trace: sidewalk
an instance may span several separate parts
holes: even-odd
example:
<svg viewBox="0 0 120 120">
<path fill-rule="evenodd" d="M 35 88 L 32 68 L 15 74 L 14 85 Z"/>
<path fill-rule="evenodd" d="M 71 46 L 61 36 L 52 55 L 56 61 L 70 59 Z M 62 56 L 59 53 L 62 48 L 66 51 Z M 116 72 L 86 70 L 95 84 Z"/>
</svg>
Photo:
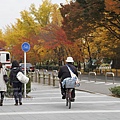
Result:
<svg viewBox="0 0 120 120">
<path fill-rule="evenodd" d="M 64 99 L 61 99 L 60 89 L 56 86 L 41 84 L 36 82 L 32 82 L 31 86 L 32 84 L 31 92 L 28 94 L 29 98 L 23 98 L 23 105 L 15 106 L 14 105 L 14 99 L 12 98 L 5 98 L 4 103 L 4 105 L 0 107 L 0 120 L 57 120 L 64 120 L 62 119 L 69 120 L 80 120 L 78 119 L 84 120 L 88 120 L 91 118 L 94 120 L 119 120 L 120 116 L 120 102 L 119 98 L 117 98 L 101 94 L 93 94 L 88 92 L 78 91 L 76 89 L 76 97 L 75 102 L 72 102 L 72 108 L 68 110 L 68 106 L 64 105 L 66 104 Z M 86 87 L 82 84 L 84 83 L 82 81 L 81 84 L 80 88 L 82 87 Z M 85 85 L 88 84 L 90 83 L 86 83 Z"/>
</svg>

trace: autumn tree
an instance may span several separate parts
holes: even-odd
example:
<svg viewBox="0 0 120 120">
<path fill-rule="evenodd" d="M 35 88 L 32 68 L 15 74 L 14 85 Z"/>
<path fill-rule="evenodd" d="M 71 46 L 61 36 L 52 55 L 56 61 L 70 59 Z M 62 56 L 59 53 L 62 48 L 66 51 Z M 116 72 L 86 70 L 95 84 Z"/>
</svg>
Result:
<svg viewBox="0 0 120 120">
<path fill-rule="evenodd" d="M 49 0 L 43 0 L 43 2 L 37 9 L 34 4 L 31 5 L 29 9 L 29 11 L 25 10 L 21 11 L 21 18 L 18 18 L 16 23 L 11 25 L 12 26 L 7 26 L 5 33 L 5 38 L 7 42 L 7 45 L 10 49 L 11 54 L 15 57 L 14 58 L 18 59 L 21 61 L 23 61 L 23 57 L 19 56 L 22 55 L 23 51 L 21 50 L 21 46 L 23 42 L 27 42 L 30 43 L 31 48 L 29 52 L 27 54 L 27 59 L 29 62 L 36 63 L 40 61 L 42 56 L 43 60 L 45 57 L 46 59 L 48 58 L 44 56 L 46 55 L 47 57 L 47 53 L 43 55 L 43 53 L 40 48 L 41 48 L 41 43 L 39 47 L 40 36 L 41 38 L 41 32 L 44 28 L 45 27 L 51 23 L 53 23 L 59 26 L 61 25 L 61 18 L 59 10 L 57 7 L 59 7 L 55 4 L 54 6 Z M 15 49 L 19 49 L 17 50 L 15 52 Z M 44 41 L 43 38 L 42 40 Z M 41 50 L 41 54 L 40 52 Z M 54 13 L 56 14 L 53 14 Z M 39 51 L 38 49 L 39 48 Z M 45 49 L 44 50 L 45 52 Z"/>
<path fill-rule="evenodd" d="M 33 4 L 30 6 L 29 11 L 25 10 L 24 10 L 20 12 L 21 18 L 17 18 L 17 22 L 16 23 L 11 25 L 12 26 L 7 26 L 4 36 L 4 38 L 7 42 L 7 46 L 9 47 L 9 52 L 10 50 L 13 59 L 16 59 L 22 62 L 23 62 L 23 51 L 21 50 L 21 46 L 23 42 L 27 42 L 30 43 L 30 48 L 31 48 L 29 52 L 27 52 L 27 61 L 32 63 L 34 64 L 38 62 L 42 62 L 50 60 L 54 61 L 55 59 L 56 63 L 64 61 L 70 52 L 70 50 L 67 46 L 71 44 L 70 41 L 67 40 L 66 35 L 60 26 L 61 26 L 61 22 L 62 18 L 59 10 L 59 6 L 56 4 L 52 4 L 50 0 L 43 0 L 43 2 L 38 8 Z"/>
<path fill-rule="evenodd" d="M 92 38 L 93 39 L 92 33 L 95 31 L 98 26 L 99 21 L 103 18 L 104 14 L 103 16 L 104 8 L 105 8 L 104 1 L 102 0 L 90 1 L 92 0 L 79 0 L 75 2 L 72 2 L 71 0 L 70 4 L 62 5 L 61 3 L 61 6 L 60 11 L 63 18 L 63 23 L 62 27 L 66 33 L 67 34 L 67 38 L 72 41 L 76 41 L 79 40 L 81 44 L 81 48 L 82 52 L 84 48 L 86 50 L 88 51 L 88 56 L 91 62 L 92 53 L 91 52 L 91 48 L 90 43 Z M 83 38 L 85 43 L 84 45 L 83 43 Z"/>
<path fill-rule="evenodd" d="M 0 40 L 0 50 L 5 50 L 6 42 L 2 40 Z"/>
<path fill-rule="evenodd" d="M 0 32 L 0 50 L 4 50 L 6 45 L 6 43 L 7 42 L 3 41 L 3 34 L 1 29 Z"/>
<path fill-rule="evenodd" d="M 66 55 L 67 57 L 69 53 L 69 49 L 67 47 L 70 43 L 71 45 L 71 42 L 67 40 L 66 34 L 64 32 L 61 28 L 61 27 L 58 26 L 54 24 L 50 24 L 45 27 L 44 28 L 40 34 L 41 41 L 42 40 L 44 40 L 45 41 L 44 46 L 47 49 L 48 53 L 52 51 L 52 54 L 50 54 L 49 59 L 49 60 L 53 60 L 60 64 L 61 66 L 61 62 L 65 60 L 63 59 L 66 59 Z"/>
<path fill-rule="evenodd" d="M 57 4 L 53 4 L 52 8 L 51 19 L 51 23 L 57 25 L 57 26 L 61 26 L 62 24 L 62 17 L 60 13 L 59 6 Z"/>
<path fill-rule="evenodd" d="M 51 12 L 52 8 L 52 4 L 50 0 L 43 0 L 42 5 L 40 5 L 38 9 L 36 9 L 34 4 L 33 3 L 30 7 L 30 12 L 34 17 L 34 21 L 38 23 L 43 27 L 50 23 Z"/>
<path fill-rule="evenodd" d="M 120 35 L 120 30 L 119 26 L 120 22 L 119 15 L 119 1 L 117 0 L 95 0 L 97 1 L 89 0 L 76 0 L 76 2 L 73 1 L 73 3 L 71 0 L 70 4 L 62 5 L 61 3 L 61 9 L 60 7 L 61 14 L 63 18 L 63 26 L 62 26 L 66 33 L 69 40 L 74 41 L 78 40 L 76 39 L 83 40 L 83 38 L 86 46 L 82 45 L 82 48 L 84 48 L 88 51 L 90 59 L 92 57 L 92 53 L 96 51 L 103 53 L 102 55 L 105 56 L 107 55 L 110 56 L 109 52 L 113 53 L 114 49 L 112 49 L 113 41 L 116 43 L 117 40 L 118 42 Z M 100 32 L 100 37 L 99 34 L 94 34 L 95 32 L 97 33 L 98 29 L 97 31 L 98 28 L 102 30 L 98 31 Z M 96 49 L 98 45 L 101 45 L 98 50 L 93 49 L 93 45 Z M 95 43 L 99 43 L 101 42 L 103 44 L 93 44 Z M 96 38 L 96 41 L 99 37 L 99 42 L 95 41 Z M 110 43 L 112 43 L 108 46 L 107 42 Z M 102 38 L 104 38 L 102 41 L 101 37 L 102 35 L 103 36 Z M 115 47 L 119 48 L 118 46 Z M 101 48 L 105 47 L 104 48 L 104 49 Z M 105 52 L 106 54 L 106 55 L 104 54 Z M 106 31 L 105 33 L 103 32 Z M 107 52 L 104 51 L 106 50 Z"/>
<path fill-rule="evenodd" d="M 87 0 L 87 2 L 84 0 L 79 0 L 79 4 L 78 2 L 70 2 L 70 4 L 62 5 L 61 3 L 61 9 L 60 7 L 61 14 L 63 18 L 63 23 L 62 27 L 65 31 L 67 35 L 68 39 L 73 41 L 80 38 L 81 37 L 88 35 L 94 30 L 95 30 L 97 22 L 104 16 L 102 14 L 104 10 L 104 5 L 103 1 L 97 0 L 95 1 Z"/>
</svg>

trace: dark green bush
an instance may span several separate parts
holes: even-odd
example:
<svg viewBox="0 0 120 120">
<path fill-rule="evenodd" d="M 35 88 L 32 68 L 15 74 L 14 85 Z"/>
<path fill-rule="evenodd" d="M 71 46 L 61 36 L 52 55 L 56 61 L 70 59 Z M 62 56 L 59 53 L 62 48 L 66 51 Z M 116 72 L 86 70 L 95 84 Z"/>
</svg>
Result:
<svg viewBox="0 0 120 120">
<path fill-rule="evenodd" d="M 120 86 L 116 86 L 114 87 L 109 89 L 112 93 L 114 96 L 119 97 L 120 97 Z"/>
<path fill-rule="evenodd" d="M 36 67 L 37 69 L 41 69 L 54 70 L 58 70 L 59 68 L 59 66 L 51 65 L 37 65 Z"/>
</svg>

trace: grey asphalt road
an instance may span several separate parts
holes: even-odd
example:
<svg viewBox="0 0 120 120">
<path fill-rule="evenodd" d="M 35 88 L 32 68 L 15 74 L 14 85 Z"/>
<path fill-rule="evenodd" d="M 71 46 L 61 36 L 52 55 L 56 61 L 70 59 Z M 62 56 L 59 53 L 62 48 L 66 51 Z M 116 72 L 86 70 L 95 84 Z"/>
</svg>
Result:
<svg viewBox="0 0 120 120">
<path fill-rule="evenodd" d="M 119 120 L 120 118 L 120 98 L 117 98 L 103 94 L 97 93 L 92 93 L 81 91 L 77 91 L 76 89 L 76 97 L 75 102 L 72 103 L 72 108 L 70 109 L 69 110 L 67 106 L 65 106 L 65 100 L 61 99 L 60 88 L 56 86 L 50 86 L 37 83 L 33 82 L 35 83 L 32 83 L 32 91 L 28 94 L 29 98 L 24 98 L 23 101 L 23 105 L 21 106 L 13 106 L 14 102 L 13 98 L 5 98 L 4 105 L 5 106 L 0 106 L 0 120 L 64 120 L 88 120 L 92 119 L 93 120 Z"/>
</svg>

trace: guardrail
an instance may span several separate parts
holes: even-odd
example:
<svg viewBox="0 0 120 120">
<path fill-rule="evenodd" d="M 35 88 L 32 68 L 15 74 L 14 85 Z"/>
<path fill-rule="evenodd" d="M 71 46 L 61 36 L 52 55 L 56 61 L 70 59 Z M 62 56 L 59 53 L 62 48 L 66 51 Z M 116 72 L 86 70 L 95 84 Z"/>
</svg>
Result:
<svg viewBox="0 0 120 120">
<path fill-rule="evenodd" d="M 113 79 L 113 85 L 115 81 L 114 77 L 114 73 L 112 72 L 106 72 L 105 77 L 105 82 L 107 82 L 107 77 L 108 75 L 112 75 Z"/>
<path fill-rule="evenodd" d="M 38 82 L 39 83 L 51 85 L 55 86 L 59 86 L 59 81 L 60 81 L 58 77 L 58 71 L 57 70 L 49 71 L 45 70 L 39 71 L 41 70 L 37 70 L 33 73 L 32 71 L 30 74 L 30 76 L 33 82 Z M 88 75 L 88 81 L 91 81 L 91 75 L 94 75 L 94 80 L 96 83 L 97 79 L 96 80 L 97 75 L 96 72 L 89 72 Z M 105 77 L 105 84 L 107 81 L 108 75 L 112 75 L 113 79 L 113 85 L 115 81 L 114 74 L 113 72 L 106 72 Z M 79 78 L 81 82 L 82 80 L 82 75 L 81 71 L 78 71 L 79 74 Z"/>
<path fill-rule="evenodd" d="M 50 72 L 44 69 L 45 70 L 39 71 L 41 70 L 36 70 L 33 74 L 33 72 L 30 73 L 30 77 L 31 77 L 33 82 L 38 82 L 39 83 L 51 85 L 55 86 L 56 85 L 56 81 L 59 82 L 58 73 L 58 71 L 56 70 L 52 70 L 54 71 Z"/>
<path fill-rule="evenodd" d="M 60 80 L 58 77 L 58 71 L 56 70 L 50 71 L 50 72 L 44 69 L 45 70 L 39 71 L 41 70 L 35 70 L 35 72 L 33 73 L 31 72 L 30 74 L 33 80 L 33 82 L 36 82 L 44 84 L 52 85 L 55 86 L 60 84 L 58 84 Z M 80 81 L 81 79 L 81 73 L 79 70 L 78 72 L 80 75 Z"/>
<path fill-rule="evenodd" d="M 88 77 L 89 82 L 90 80 L 90 75 L 93 74 L 94 74 L 95 78 L 95 83 L 96 81 L 96 72 L 89 72 Z"/>
<path fill-rule="evenodd" d="M 81 75 L 82 75 L 81 71 L 78 71 L 78 72 L 80 75 L 80 82 L 81 80 Z"/>
</svg>

